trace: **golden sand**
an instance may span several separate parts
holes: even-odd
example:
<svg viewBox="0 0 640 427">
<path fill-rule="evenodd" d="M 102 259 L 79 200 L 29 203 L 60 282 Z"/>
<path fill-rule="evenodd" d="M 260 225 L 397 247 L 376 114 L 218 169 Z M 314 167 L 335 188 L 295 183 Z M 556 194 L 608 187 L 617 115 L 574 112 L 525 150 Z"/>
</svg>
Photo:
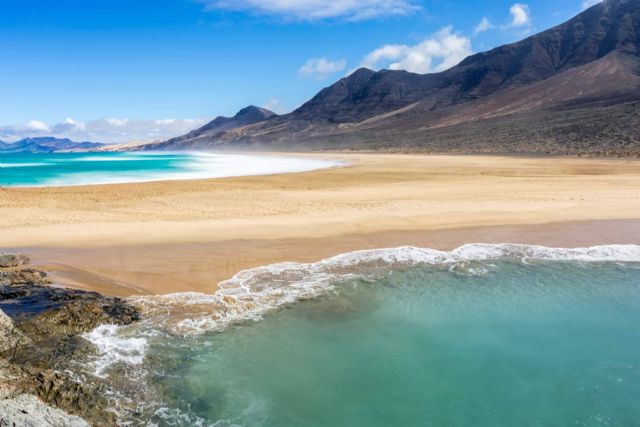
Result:
<svg viewBox="0 0 640 427">
<path fill-rule="evenodd" d="M 351 165 L 306 173 L 220 179 L 52 188 L 0 189 L 0 249 L 21 249 L 35 256 L 36 263 L 58 271 L 53 277 L 63 284 L 96 289 L 110 294 L 159 293 L 186 291 L 213 291 L 218 282 L 245 268 L 281 261 L 314 261 L 351 250 L 406 245 L 415 245 L 446 249 L 467 242 L 494 242 L 535 243 L 553 246 L 581 246 L 602 243 L 640 243 L 640 222 L 619 220 L 640 219 L 640 160 L 561 158 L 536 158 L 323 153 L 314 156 L 346 160 Z"/>
</svg>

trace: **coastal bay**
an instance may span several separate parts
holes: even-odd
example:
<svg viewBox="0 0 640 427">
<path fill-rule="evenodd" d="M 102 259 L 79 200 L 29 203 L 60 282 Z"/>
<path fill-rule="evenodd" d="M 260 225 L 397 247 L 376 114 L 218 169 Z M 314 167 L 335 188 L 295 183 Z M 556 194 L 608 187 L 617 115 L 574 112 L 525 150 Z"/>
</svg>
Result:
<svg viewBox="0 0 640 427">
<path fill-rule="evenodd" d="M 0 22 L 7 43 L 1 44 L 4 84 L 0 129 L 0 427 L 179 426 L 221 427 L 556 426 L 640 426 L 640 0 L 500 1 L 485 2 L 402 0 L 234 1 L 98 2 L 7 1 Z"/>
</svg>

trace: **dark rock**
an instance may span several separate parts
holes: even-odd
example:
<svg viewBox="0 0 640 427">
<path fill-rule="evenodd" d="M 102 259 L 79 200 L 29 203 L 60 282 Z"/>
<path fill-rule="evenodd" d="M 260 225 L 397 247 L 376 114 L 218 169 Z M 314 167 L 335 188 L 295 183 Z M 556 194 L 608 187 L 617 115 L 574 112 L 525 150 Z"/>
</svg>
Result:
<svg viewBox="0 0 640 427">
<path fill-rule="evenodd" d="M 80 335 L 104 324 L 127 325 L 140 319 L 139 311 L 121 299 L 103 296 L 95 292 L 49 287 L 46 273 L 31 269 L 18 269 L 29 259 L 10 255 L 3 255 L 3 260 L 10 270 L 0 272 L 0 306 L 9 316 L 0 311 L 0 374 L 13 378 L 9 385 L 0 380 L 0 396 L 10 396 L 20 392 L 36 396 L 46 403 L 83 418 L 93 425 L 116 425 L 116 416 L 111 410 L 106 391 L 107 385 L 99 377 L 85 376 L 82 381 L 71 376 L 71 372 L 78 372 L 78 367 L 88 362 L 95 352 L 94 346 Z"/>
<path fill-rule="evenodd" d="M 44 335 L 54 334 L 75 335 L 88 332 L 103 324 L 127 325 L 139 320 L 139 313 L 136 309 L 117 298 L 106 298 L 101 296 L 97 297 L 93 294 L 75 295 L 71 299 L 60 305 L 57 309 L 45 311 L 29 320 L 19 323 L 21 329 Z"/>
<path fill-rule="evenodd" d="M 109 401 L 103 394 L 101 389 L 91 384 L 74 381 L 64 374 L 52 369 L 46 369 L 33 376 L 27 391 L 36 395 L 45 402 L 80 417 L 94 425 L 107 426 L 115 426 L 117 421 L 116 415 L 109 410 Z"/>
</svg>

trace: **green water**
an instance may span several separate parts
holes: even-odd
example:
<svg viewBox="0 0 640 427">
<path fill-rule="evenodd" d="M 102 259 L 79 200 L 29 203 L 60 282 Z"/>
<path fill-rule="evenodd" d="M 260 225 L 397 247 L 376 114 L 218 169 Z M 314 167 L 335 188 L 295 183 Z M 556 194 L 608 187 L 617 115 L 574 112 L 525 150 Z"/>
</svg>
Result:
<svg viewBox="0 0 640 427">
<path fill-rule="evenodd" d="M 154 382 L 161 388 L 167 408 L 151 418 L 157 425 L 209 425 L 224 419 L 219 425 L 278 426 L 640 426 L 640 264 L 541 262 L 529 265 L 514 261 L 500 261 L 458 273 L 425 267 L 396 272 L 381 280 L 341 282 L 337 291 L 318 299 L 297 303 L 260 321 L 199 337 L 152 344 L 148 358 L 155 361 Z M 483 275 L 469 273 L 487 268 Z"/>
<path fill-rule="evenodd" d="M 70 153 L 38 154 L 23 153 L 19 154 L 0 154 L 0 186 L 31 186 L 54 185 L 72 185 L 89 183 L 122 182 L 142 180 L 146 177 L 154 178 L 169 171 L 186 171 L 191 160 L 191 156 L 187 154 L 177 155 L 172 153 L 163 155 L 135 153 Z"/>
<path fill-rule="evenodd" d="M 29 153 L 12 154 L 0 153 L 0 186 L 59 186 L 156 181 L 163 180 L 213 178 L 236 176 L 255 175 L 306 171 L 335 166 L 340 162 L 317 159 L 291 158 L 268 156 L 222 154 L 215 153 L 138 152 L 128 153 L 114 152 L 33 154 Z"/>
</svg>

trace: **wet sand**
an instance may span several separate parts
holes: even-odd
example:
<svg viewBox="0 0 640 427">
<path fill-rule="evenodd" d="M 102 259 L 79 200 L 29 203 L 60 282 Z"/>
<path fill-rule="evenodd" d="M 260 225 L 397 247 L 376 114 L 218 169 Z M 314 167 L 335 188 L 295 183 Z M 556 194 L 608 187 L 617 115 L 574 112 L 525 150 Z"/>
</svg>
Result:
<svg viewBox="0 0 640 427">
<path fill-rule="evenodd" d="M 331 153 L 316 156 L 346 160 L 350 166 L 297 174 L 190 181 L 77 187 L 0 190 L 0 250 L 21 250 L 32 255 L 38 267 L 52 270 L 54 280 L 60 284 L 101 291 L 111 295 L 154 294 L 189 291 L 214 292 L 218 283 L 245 268 L 285 261 L 311 262 L 353 250 L 409 245 L 449 250 L 465 243 L 524 243 L 560 247 L 592 246 L 598 244 L 627 243 L 640 244 L 640 161 L 561 158 L 531 158 L 468 156 L 437 156 Z"/>
</svg>

